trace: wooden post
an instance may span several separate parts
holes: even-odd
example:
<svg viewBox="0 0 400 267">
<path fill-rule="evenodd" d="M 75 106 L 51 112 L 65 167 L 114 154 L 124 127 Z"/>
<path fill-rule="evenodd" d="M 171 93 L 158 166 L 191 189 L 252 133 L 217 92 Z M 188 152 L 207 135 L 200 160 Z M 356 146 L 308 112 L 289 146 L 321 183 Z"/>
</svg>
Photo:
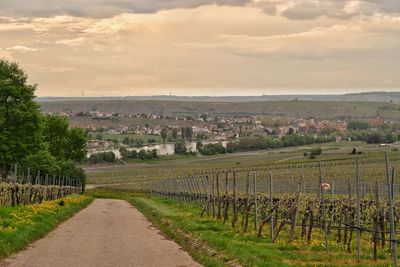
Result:
<svg viewBox="0 0 400 267">
<path fill-rule="evenodd" d="M 390 231 L 390 238 L 393 261 L 394 266 L 396 267 L 398 266 L 397 261 L 397 252 L 396 243 L 395 230 L 394 220 L 393 199 L 393 183 L 395 175 L 394 171 L 394 167 L 392 168 L 392 172 L 390 176 L 389 169 L 389 159 L 387 151 L 385 154 L 386 172 L 387 177 L 388 193 L 389 209 Z"/>
<path fill-rule="evenodd" d="M 219 188 L 220 190 L 219 181 L 219 173 L 217 173 L 216 176 L 216 182 L 217 196 L 217 200 L 218 204 L 217 209 L 217 219 L 221 219 L 221 205 L 220 192 Z"/>
<path fill-rule="evenodd" d="M 215 176 L 213 173 L 212 178 L 212 217 L 215 218 Z"/>
<path fill-rule="evenodd" d="M 378 236 L 378 227 L 380 215 L 379 195 L 379 183 L 377 180 L 375 183 L 375 203 L 376 211 L 374 223 L 374 260 L 377 261 L 377 254 Z"/>
<path fill-rule="evenodd" d="M 254 223 L 255 231 L 257 231 L 258 227 L 258 204 L 257 187 L 257 181 L 256 172 L 254 172 L 253 175 L 253 184 L 254 202 L 255 200 L 254 205 L 255 210 L 254 219 Z"/>
<path fill-rule="evenodd" d="M 15 185 L 17 181 L 18 169 L 17 164 L 15 164 L 14 169 L 14 175 L 13 184 Z"/>
<path fill-rule="evenodd" d="M 237 219 L 236 214 L 236 173 L 234 170 L 233 175 L 233 201 L 232 205 L 233 209 L 232 224 L 232 227 L 234 227 L 236 222 L 236 217 Z"/>
<path fill-rule="evenodd" d="M 273 179 L 272 172 L 270 172 L 269 175 L 269 191 L 270 203 L 270 207 L 269 207 L 271 212 L 270 227 L 270 231 L 271 241 L 274 240 L 274 212 L 272 211 L 273 207 Z"/>
<path fill-rule="evenodd" d="M 359 163 L 359 157 L 357 152 L 356 155 L 356 195 L 357 193 L 356 204 L 357 205 L 356 209 L 357 223 L 356 221 L 357 233 L 357 258 L 359 263 L 361 260 L 361 253 L 360 249 L 361 243 L 361 226 L 360 221 L 361 217 L 360 210 L 360 182 Z"/>
<path fill-rule="evenodd" d="M 27 176 L 28 184 L 32 184 L 31 179 L 30 171 L 30 167 L 28 167 Z"/>
<path fill-rule="evenodd" d="M 320 192 L 322 204 L 322 223 L 324 234 L 325 243 L 326 251 L 327 256 L 329 253 L 328 240 L 326 223 L 325 200 L 325 193 L 323 188 L 322 187 L 323 180 L 322 171 L 322 163 L 320 160 L 319 165 L 319 179 L 320 185 L 319 183 L 320 190 L 319 190 Z"/>
</svg>

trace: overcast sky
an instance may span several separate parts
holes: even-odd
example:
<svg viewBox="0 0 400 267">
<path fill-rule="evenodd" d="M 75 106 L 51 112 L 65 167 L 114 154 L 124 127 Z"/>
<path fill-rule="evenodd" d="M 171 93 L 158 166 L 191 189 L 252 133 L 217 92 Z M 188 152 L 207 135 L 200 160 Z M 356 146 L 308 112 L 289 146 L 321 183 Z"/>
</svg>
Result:
<svg viewBox="0 0 400 267">
<path fill-rule="evenodd" d="M 135 95 L 173 94 L 178 95 L 241 95 L 311 93 L 335 93 L 380 90 L 392 91 L 400 89 L 400 0 L 367 0 L 359 1 L 335 0 L 112 0 L 0 0 L 0 57 L 19 62 L 29 75 L 31 83 L 38 83 L 38 96 L 80 96 L 84 90 L 86 96 Z"/>
</svg>

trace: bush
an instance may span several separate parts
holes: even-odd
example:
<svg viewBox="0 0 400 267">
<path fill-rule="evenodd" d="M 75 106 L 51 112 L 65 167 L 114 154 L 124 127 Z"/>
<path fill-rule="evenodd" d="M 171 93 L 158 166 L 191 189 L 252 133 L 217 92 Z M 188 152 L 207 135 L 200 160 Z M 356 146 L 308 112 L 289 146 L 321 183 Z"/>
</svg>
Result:
<svg viewBox="0 0 400 267">
<path fill-rule="evenodd" d="M 310 158 L 315 158 L 315 156 L 323 154 L 322 153 L 322 148 L 318 147 L 319 148 L 314 148 L 310 150 Z"/>
<path fill-rule="evenodd" d="M 184 141 L 179 141 L 175 143 L 174 148 L 174 153 L 177 154 L 183 155 L 187 153 L 187 149 L 186 144 Z"/>
<path fill-rule="evenodd" d="M 106 162 L 114 162 L 116 161 L 116 157 L 114 153 L 111 150 L 110 152 L 106 152 L 98 153 L 90 155 L 89 160 L 88 158 L 89 163 L 94 164 Z"/>
</svg>

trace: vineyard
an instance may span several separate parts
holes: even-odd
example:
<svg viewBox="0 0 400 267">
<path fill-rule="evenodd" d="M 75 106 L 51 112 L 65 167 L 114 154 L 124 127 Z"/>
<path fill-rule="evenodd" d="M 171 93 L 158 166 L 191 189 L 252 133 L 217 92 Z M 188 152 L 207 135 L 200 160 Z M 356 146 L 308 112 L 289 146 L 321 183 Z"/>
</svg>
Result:
<svg viewBox="0 0 400 267">
<path fill-rule="evenodd" d="M 134 182 L 119 185 L 107 186 L 114 189 L 128 191 L 138 191 L 186 203 L 198 203 L 200 216 L 209 216 L 244 234 L 253 234 L 261 238 L 268 238 L 272 243 L 281 242 L 293 243 L 299 240 L 312 247 L 316 240 L 323 240 L 323 247 L 327 254 L 339 252 L 353 254 L 361 263 L 363 259 L 372 259 L 376 261 L 389 255 L 393 257 L 394 265 L 397 265 L 397 243 L 398 225 L 400 221 L 400 212 L 399 185 L 395 182 L 400 170 L 396 167 L 400 162 L 400 154 L 395 152 L 364 155 L 356 155 L 338 160 L 290 162 L 253 167 L 222 169 L 215 169 L 209 172 L 191 173 L 176 172 L 181 177 L 165 178 L 172 173 L 163 173 L 163 179 L 138 179 Z"/>
<path fill-rule="evenodd" d="M 72 194 L 82 192 L 82 184 L 80 180 L 70 179 L 69 177 L 44 175 L 38 172 L 37 175 L 31 176 L 29 168 L 25 174 L 17 170 L 16 166 L 14 172 L 9 175 L 5 181 L 0 183 L 0 207 L 32 204 L 50 200 L 54 200 Z"/>
</svg>

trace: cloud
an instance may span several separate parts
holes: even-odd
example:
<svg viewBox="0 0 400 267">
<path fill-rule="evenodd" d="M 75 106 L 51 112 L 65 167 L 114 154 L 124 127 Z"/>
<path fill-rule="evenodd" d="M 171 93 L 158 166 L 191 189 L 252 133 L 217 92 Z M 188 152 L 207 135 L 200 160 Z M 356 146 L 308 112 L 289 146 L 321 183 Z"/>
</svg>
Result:
<svg viewBox="0 0 400 267">
<path fill-rule="evenodd" d="M 251 3 L 251 0 L 163 0 L 136 0 L 134 1 L 128 0 L 71 0 L 67 1 L 63 0 L 37 0 L 33 1 L 27 0 L 14 0 L 10 1 L 0 1 L 0 16 L 19 17 L 17 16 L 30 17 L 47 17 L 65 15 L 80 17 L 111 17 L 123 13 L 154 13 L 163 10 L 186 8 L 194 8 L 205 5 L 217 5 L 240 6 Z"/>
<path fill-rule="evenodd" d="M 37 51 L 37 49 L 24 46 L 17 45 L 17 46 L 10 47 L 6 49 L 6 50 L 14 52 L 19 52 L 24 53 L 29 52 L 33 52 Z"/>
<path fill-rule="evenodd" d="M 80 46 L 84 44 L 85 42 L 85 38 L 83 37 L 77 37 L 79 38 L 69 39 L 65 39 L 59 40 L 54 43 L 59 44 L 61 44 L 69 46 Z"/>
<path fill-rule="evenodd" d="M 377 1 L 369 1 L 365 5 L 357 1 L 346 1 L 346 5 L 317 4 L 316 8 L 306 14 L 298 7 L 307 0 L 273 1 L 238 1 L 235 5 L 203 5 L 196 8 L 186 8 L 172 9 L 171 2 L 177 5 L 178 1 L 156 1 L 163 10 L 152 13 L 148 10 L 140 9 L 142 13 L 127 12 L 104 17 L 76 17 L 69 15 L 29 18 L 0 18 L 0 57 L 6 56 L 20 63 L 29 75 L 32 83 L 39 83 L 39 95 L 80 95 L 83 89 L 87 95 L 130 94 L 148 94 L 169 92 L 172 87 L 175 93 L 189 94 L 201 92 L 213 94 L 231 93 L 233 88 L 260 88 L 258 92 L 264 93 L 266 88 L 285 89 L 295 93 L 297 88 L 331 88 L 352 83 L 355 87 L 370 88 L 381 86 L 387 88 L 400 85 L 400 55 L 397 50 L 400 45 L 400 17 L 393 13 L 382 13 Z M 126 10 L 122 6 L 129 3 L 116 1 L 112 3 L 114 10 Z M 83 10 L 94 0 L 80 1 Z M 181 6 L 197 5 L 201 2 L 188 1 Z M 138 0 L 134 4 L 145 3 Z M 382 85 L 381 81 L 391 81 Z M 37 49 L 29 53 L 29 49 Z"/>
</svg>

